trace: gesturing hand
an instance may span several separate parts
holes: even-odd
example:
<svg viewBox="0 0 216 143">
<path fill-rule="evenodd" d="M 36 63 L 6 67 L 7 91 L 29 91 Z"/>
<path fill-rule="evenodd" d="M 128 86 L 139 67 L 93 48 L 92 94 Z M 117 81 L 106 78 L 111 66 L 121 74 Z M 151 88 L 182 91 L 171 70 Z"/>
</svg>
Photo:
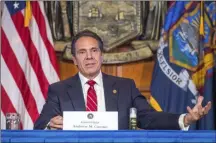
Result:
<svg viewBox="0 0 216 143">
<path fill-rule="evenodd" d="M 57 116 L 53 117 L 50 121 L 49 126 L 50 129 L 62 129 L 63 127 L 63 120 L 62 116 Z"/>
<path fill-rule="evenodd" d="M 198 102 L 197 103 L 193 108 L 192 110 L 189 106 L 187 106 L 188 114 L 187 113 L 184 119 L 184 125 L 187 126 L 194 122 L 195 122 L 200 119 L 205 115 L 208 114 L 208 113 L 211 108 L 211 101 L 210 103 L 209 101 L 205 107 L 202 107 L 202 102 L 204 98 L 203 96 L 199 96 L 198 98 Z"/>
</svg>

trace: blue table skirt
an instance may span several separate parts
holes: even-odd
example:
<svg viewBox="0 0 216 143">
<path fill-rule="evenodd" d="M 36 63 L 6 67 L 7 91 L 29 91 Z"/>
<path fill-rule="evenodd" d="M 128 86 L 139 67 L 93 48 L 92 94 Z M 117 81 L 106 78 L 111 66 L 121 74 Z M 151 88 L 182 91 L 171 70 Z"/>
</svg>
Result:
<svg viewBox="0 0 216 143">
<path fill-rule="evenodd" d="M 146 130 L 138 130 L 134 131 L 130 130 L 118 131 L 67 131 L 57 130 L 53 131 L 47 130 L 24 130 L 20 131 L 16 130 L 2 130 L 1 133 L 1 142 L 17 143 L 20 142 L 25 143 L 23 142 L 32 143 L 50 143 L 73 142 L 108 142 L 112 143 L 119 142 L 131 142 L 129 143 L 136 142 L 136 143 L 143 142 L 197 142 L 216 142 L 216 131 L 162 131 L 150 130 L 152 131 Z"/>
</svg>

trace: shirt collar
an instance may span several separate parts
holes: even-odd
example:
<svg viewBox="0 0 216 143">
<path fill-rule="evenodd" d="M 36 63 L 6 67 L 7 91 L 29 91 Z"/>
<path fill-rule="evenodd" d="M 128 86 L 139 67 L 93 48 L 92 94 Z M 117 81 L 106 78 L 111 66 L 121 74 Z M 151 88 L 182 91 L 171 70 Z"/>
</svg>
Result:
<svg viewBox="0 0 216 143">
<path fill-rule="evenodd" d="M 102 72 L 100 71 L 98 75 L 93 79 L 91 80 L 93 80 L 97 83 L 96 84 L 100 86 L 101 84 L 102 86 Z M 78 72 L 80 73 L 78 73 L 81 81 L 82 86 L 84 86 L 87 82 L 89 79 L 85 77 L 82 73 Z"/>
</svg>

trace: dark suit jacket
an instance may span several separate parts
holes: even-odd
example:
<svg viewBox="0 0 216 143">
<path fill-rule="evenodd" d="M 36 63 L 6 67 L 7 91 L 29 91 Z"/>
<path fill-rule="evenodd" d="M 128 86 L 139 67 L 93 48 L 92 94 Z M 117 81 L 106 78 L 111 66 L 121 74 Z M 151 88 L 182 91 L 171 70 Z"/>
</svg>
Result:
<svg viewBox="0 0 216 143">
<path fill-rule="evenodd" d="M 145 98 L 139 91 L 136 87 L 134 81 L 130 79 L 116 77 L 107 75 L 103 73 L 103 79 L 104 91 L 106 110 L 109 111 L 118 111 L 118 121 L 119 129 L 129 129 L 129 111 L 131 107 L 135 107 L 137 109 L 138 121 L 138 127 L 145 129 L 179 129 L 178 119 L 179 119 L 180 114 L 175 114 L 160 112 L 156 112 L 147 102 Z M 55 83 L 49 86 L 48 95 L 47 99 L 40 116 L 35 123 L 34 129 L 45 129 L 47 125 L 51 118 L 58 115 L 63 115 L 63 111 L 85 111 L 85 106 L 83 93 L 80 79 L 78 74 L 66 80 Z M 113 90 L 118 91 L 114 95 Z"/>
</svg>

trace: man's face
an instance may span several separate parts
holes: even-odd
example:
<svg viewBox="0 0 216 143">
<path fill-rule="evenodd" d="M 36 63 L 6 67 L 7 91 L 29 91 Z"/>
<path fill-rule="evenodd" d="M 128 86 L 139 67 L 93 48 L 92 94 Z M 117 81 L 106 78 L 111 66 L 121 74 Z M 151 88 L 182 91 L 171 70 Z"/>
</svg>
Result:
<svg viewBox="0 0 216 143">
<path fill-rule="evenodd" d="M 103 59 L 101 51 L 99 47 L 98 42 L 97 40 L 91 37 L 82 37 L 78 39 L 75 44 L 75 55 L 73 58 L 74 63 L 77 65 L 79 70 L 86 78 L 91 79 L 95 78 L 99 73 L 100 71 Z"/>
</svg>

